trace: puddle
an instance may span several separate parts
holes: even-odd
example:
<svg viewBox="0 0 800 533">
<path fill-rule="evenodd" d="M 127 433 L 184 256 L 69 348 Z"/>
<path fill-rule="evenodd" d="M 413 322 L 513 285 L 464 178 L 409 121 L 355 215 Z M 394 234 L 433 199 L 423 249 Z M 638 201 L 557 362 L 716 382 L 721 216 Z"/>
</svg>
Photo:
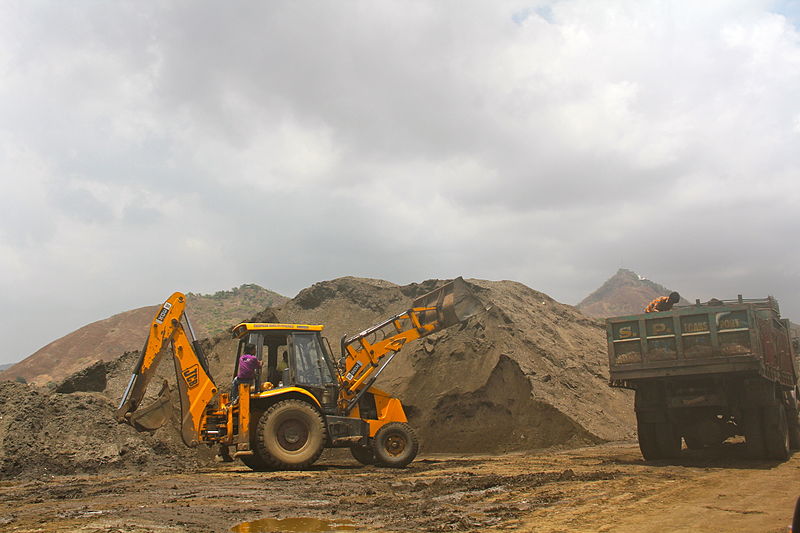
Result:
<svg viewBox="0 0 800 533">
<path fill-rule="evenodd" d="M 356 528 L 350 520 L 338 520 L 334 521 L 311 518 L 295 518 L 277 519 L 267 518 L 238 524 L 230 529 L 232 533 L 275 533 L 279 532 L 296 533 L 323 533 L 343 531 L 356 531 Z"/>
</svg>

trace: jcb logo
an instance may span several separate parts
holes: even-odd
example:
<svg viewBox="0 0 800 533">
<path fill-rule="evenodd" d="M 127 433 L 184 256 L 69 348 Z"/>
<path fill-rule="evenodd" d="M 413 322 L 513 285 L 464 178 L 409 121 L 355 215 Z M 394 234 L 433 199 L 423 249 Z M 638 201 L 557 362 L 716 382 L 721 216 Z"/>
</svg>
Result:
<svg viewBox="0 0 800 533">
<path fill-rule="evenodd" d="M 352 369 L 346 374 L 345 378 L 349 381 L 353 380 L 355 376 L 363 365 L 360 361 L 357 361 L 354 365 Z"/>
<path fill-rule="evenodd" d="M 155 320 L 157 324 L 162 324 L 164 319 L 173 305 L 169 302 L 165 302 L 159 314 L 156 318 Z"/>
<path fill-rule="evenodd" d="M 199 371 L 198 366 L 199 365 L 195 364 L 182 372 L 183 377 L 189 389 L 191 389 L 197 386 L 199 381 L 198 377 Z"/>
</svg>

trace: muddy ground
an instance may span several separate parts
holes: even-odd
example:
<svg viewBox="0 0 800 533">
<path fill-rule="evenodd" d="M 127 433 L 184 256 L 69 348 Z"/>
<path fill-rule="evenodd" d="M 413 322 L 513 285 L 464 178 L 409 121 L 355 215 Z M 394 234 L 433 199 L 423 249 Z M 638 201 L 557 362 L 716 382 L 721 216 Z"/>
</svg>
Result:
<svg viewBox="0 0 800 533">
<path fill-rule="evenodd" d="M 784 463 L 744 460 L 742 444 L 728 444 L 720 450 L 687 452 L 677 463 L 645 463 L 632 441 L 566 450 L 551 450 L 500 455 L 426 455 L 401 471 L 361 466 L 340 450 L 324 455 L 312 471 L 254 473 L 236 463 L 219 465 L 192 473 L 152 474 L 127 472 L 48 477 L 0 482 L 0 531 L 23 532 L 226 532 L 245 521 L 264 520 L 262 529 L 239 527 L 233 531 L 325 531 L 331 528 L 360 531 L 585 531 L 786 532 L 795 500 L 800 494 L 800 452 Z M 292 529 L 300 518 L 319 520 L 304 522 L 305 529 Z"/>
</svg>

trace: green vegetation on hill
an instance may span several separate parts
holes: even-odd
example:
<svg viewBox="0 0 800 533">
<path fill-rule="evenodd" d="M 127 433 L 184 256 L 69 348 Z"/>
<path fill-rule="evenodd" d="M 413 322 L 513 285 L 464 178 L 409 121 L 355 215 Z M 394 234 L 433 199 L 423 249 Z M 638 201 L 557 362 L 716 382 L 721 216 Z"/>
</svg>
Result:
<svg viewBox="0 0 800 533">
<path fill-rule="evenodd" d="M 187 311 L 190 316 L 198 338 L 205 338 L 212 337 L 229 332 L 231 327 L 237 322 L 246 319 L 256 312 L 266 308 L 279 306 L 288 301 L 287 297 L 253 284 L 244 284 L 239 287 L 224 291 L 218 291 L 211 295 L 187 293 Z"/>
</svg>

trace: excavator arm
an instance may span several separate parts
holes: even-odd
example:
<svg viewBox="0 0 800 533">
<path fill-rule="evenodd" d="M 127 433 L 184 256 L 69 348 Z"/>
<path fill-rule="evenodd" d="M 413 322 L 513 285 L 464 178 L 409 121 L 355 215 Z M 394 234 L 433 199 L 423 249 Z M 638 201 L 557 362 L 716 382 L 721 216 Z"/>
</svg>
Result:
<svg viewBox="0 0 800 533">
<path fill-rule="evenodd" d="M 414 300 L 411 308 L 351 337 L 344 336 L 341 343 L 343 362 L 343 368 L 341 380 L 345 412 L 349 413 L 357 404 L 362 395 L 370 388 L 397 353 L 406 343 L 422 338 L 461 322 L 483 309 L 479 300 L 472 294 L 463 278 L 459 277 L 445 285 Z"/>
<path fill-rule="evenodd" d="M 185 445 L 194 446 L 198 444 L 203 414 L 217 390 L 209 371 L 207 361 L 199 344 L 195 339 L 191 324 L 185 312 L 186 298 L 182 293 L 176 292 L 165 301 L 153 319 L 145 345 L 115 415 L 116 420 L 121 423 L 127 423 L 140 431 L 152 431 L 162 426 L 170 416 L 171 402 L 168 385 L 165 380 L 157 400 L 143 409 L 141 404 L 150 383 L 167 348 L 171 350 L 175 367 L 181 408 L 181 435 Z"/>
</svg>

